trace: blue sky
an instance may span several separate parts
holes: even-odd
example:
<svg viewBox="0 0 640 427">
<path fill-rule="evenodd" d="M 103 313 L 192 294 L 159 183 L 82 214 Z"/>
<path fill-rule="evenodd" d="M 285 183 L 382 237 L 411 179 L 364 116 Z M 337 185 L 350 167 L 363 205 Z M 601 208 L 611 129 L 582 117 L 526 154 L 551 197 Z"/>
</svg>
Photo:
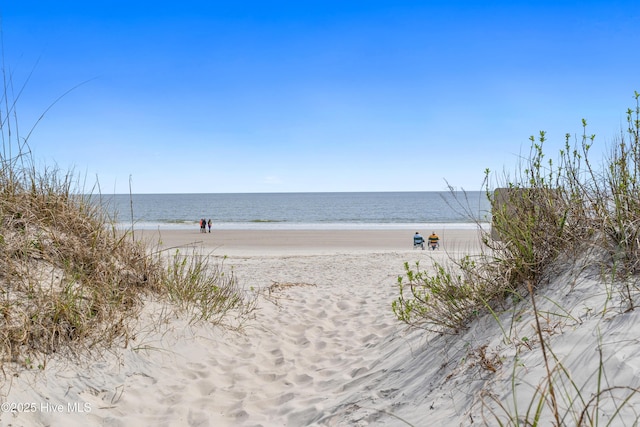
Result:
<svg viewBox="0 0 640 427">
<path fill-rule="evenodd" d="M 14 96 L 23 87 L 16 108 L 21 138 L 38 122 L 28 141 L 38 164 L 73 170 L 90 184 L 98 178 L 102 193 L 128 193 L 130 180 L 133 193 L 367 191 L 439 191 L 447 185 L 480 191 L 485 167 L 500 175 L 515 168 L 520 154 L 528 150 L 528 136 L 547 130 L 549 154 L 554 154 L 564 141 L 565 133 L 581 134 L 581 119 L 586 118 L 601 150 L 615 138 L 624 123 L 626 109 L 635 106 L 634 91 L 640 91 L 640 3 L 636 1 L 515 1 L 373 1 L 213 1 L 66 1 L 0 0 L 5 72 L 11 76 Z M 80 84 L 48 109 L 56 99 Z"/>
</svg>

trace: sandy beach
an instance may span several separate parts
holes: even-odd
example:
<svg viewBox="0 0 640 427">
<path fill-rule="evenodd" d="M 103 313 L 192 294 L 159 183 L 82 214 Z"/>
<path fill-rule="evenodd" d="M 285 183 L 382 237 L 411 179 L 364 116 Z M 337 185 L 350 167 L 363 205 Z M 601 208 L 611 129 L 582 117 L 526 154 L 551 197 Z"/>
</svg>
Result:
<svg viewBox="0 0 640 427">
<path fill-rule="evenodd" d="M 198 247 L 215 255 L 241 256 L 308 255 L 351 253 L 387 252 L 404 252 L 413 250 L 413 234 L 418 230 L 425 238 L 432 232 L 436 232 L 441 239 L 440 253 L 445 252 L 468 250 L 474 252 L 478 250 L 478 231 L 466 229 L 441 229 L 417 230 L 410 229 L 390 230 L 215 230 L 211 233 L 201 233 L 197 230 L 187 231 L 178 231 L 174 230 L 156 231 L 142 230 L 138 232 L 137 237 L 153 243 L 160 241 L 162 248 Z"/>
<path fill-rule="evenodd" d="M 190 325 L 177 316 L 163 317 L 163 307 L 150 302 L 138 324 L 134 344 L 82 359 L 84 364 L 53 357 L 45 370 L 31 369 L 5 380 L 3 403 L 30 403 L 35 410 L 2 411 L 0 425 L 25 426 L 58 425 L 75 426 L 403 426 L 496 425 L 485 408 L 495 407 L 493 397 L 507 407 L 525 408 L 543 376 L 541 355 L 536 346 L 529 312 L 520 313 L 522 320 L 507 339 L 502 330 L 512 313 L 481 317 L 464 333 L 444 337 L 409 328 L 394 317 L 390 305 L 397 296 L 397 276 L 402 275 L 404 262 L 429 266 L 433 260 L 443 262 L 449 257 L 478 250 L 477 233 L 472 230 L 441 229 L 442 246 L 436 251 L 412 249 L 412 234 L 418 230 L 280 231 L 227 230 L 204 234 L 194 231 L 139 232 L 138 237 L 160 241 L 161 248 L 187 250 L 193 247 L 221 260 L 246 288 L 263 289 L 258 311 L 242 333 L 202 324 Z M 640 385 L 639 341 L 630 326 L 639 320 L 635 310 L 608 321 L 596 315 L 606 297 L 592 278 L 561 277 L 557 280 L 572 281 L 571 293 L 566 286 L 549 291 L 549 302 L 540 302 L 549 313 L 557 313 L 562 305 L 562 316 L 549 315 L 550 340 L 559 358 L 571 373 L 576 385 L 588 387 L 595 379 L 599 360 L 604 360 L 608 384 Z M 514 398 L 512 374 L 518 371 L 518 395 Z M 595 342 L 600 342 L 601 356 L 595 351 Z M 493 369 L 487 369 L 486 360 L 493 361 Z M 420 230 L 424 236 L 435 230 Z"/>
</svg>

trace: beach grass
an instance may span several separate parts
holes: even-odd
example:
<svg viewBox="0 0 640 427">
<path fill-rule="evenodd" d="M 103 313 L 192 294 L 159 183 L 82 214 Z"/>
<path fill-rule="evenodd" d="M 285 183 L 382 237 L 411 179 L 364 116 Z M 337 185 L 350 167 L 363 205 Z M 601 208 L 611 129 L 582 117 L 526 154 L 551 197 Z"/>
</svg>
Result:
<svg viewBox="0 0 640 427">
<path fill-rule="evenodd" d="M 17 367 L 45 369 L 47 358 L 55 354 L 71 356 L 103 349 L 116 345 L 127 346 L 135 334 L 131 329 L 146 300 L 151 299 L 161 301 L 192 320 L 231 325 L 225 320 L 232 315 L 241 318 L 255 308 L 255 298 L 239 286 L 233 275 L 227 275 L 204 254 L 178 252 L 168 256 L 148 242 L 135 240 L 133 230 L 123 231 L 116 228 L 116 219 L 106 214 L 101 203 L 98 185 L 88 189 L 79 175 L 55 168 L 37 168 L 28 141 L 32 128 L 24 138 L 19 131 L 16 109 L 18 99 L 11 99 L 12 85 L 5 83 L 3 108 L 0 115 L 0 135 L 2 139 L 2 151 L 0 155 L 0 365 L 6 373 Z"/>
<path fill-rule="evenodd" d="M 566 293 L 571 292 L 571 285 L 553 280 L 565 274 L 578 277 L 587 271 L 596 276 L 606 300 L 596 315 L 608 318 L 635 310 L 638 304 L 640 265 L 640 94 L 635 92 L 635 106 L 626 111 L 627 125 L 616 138 L 602 161 L 593 161 L 591 152 L 596 136 L 588 133 L 587 121 L 583 119 L 581 136 L 574 142 L 568 133 L 563 148 L 555 159 L 550 157 L 544 151 L 546 132 L 530 138 L 530 153 L 522 161 L 513 177 L 496 178 L 487 169 L 484 184 L 492 209 L 492 230 L 480 229 L 481 253 L 448 260 L 447 266 L 435 262 L 429 267 L 405 264 L 405 275 L 398 278 L 399 295 L 392 305 L 396 317 L 403 322 L 441 334 L 455 334 L 468 329 L 479 316 L 489 314 L 499 323 L 505 345 L 514 345 L 516 355 L 523 345 L 541 352 L 544 368 L 540 382 L 531 386 L 534 391 L 526 408 L 506 404 L 499 398 L 485 396 L 485 422 L 490 425 L 599 425 L 598 413 L 606 413 L 624 420 L 625 409 L 631 409 L 639 389 L 631 385 L 609 384 L 599 380 L 585 387 L 571 382 L 572 375 L 555 354 L 550 342 L 554 329 L 547 327 L 551 315 L 536 304 L 553 286 L 567 286 Z M 524 340 L 513 334 L 525 311 L 533 313 L 535 335 Z M 571 319 L 570 310 L 557 306 L 562 315 L 552 315 Z M 602 360 L 594 377 L 605 378 Z M 513 384 L 519 383 L 517 371 L 513 371 Z M 510 311 L 513 316 L 502 316 Z"/>
</svg>

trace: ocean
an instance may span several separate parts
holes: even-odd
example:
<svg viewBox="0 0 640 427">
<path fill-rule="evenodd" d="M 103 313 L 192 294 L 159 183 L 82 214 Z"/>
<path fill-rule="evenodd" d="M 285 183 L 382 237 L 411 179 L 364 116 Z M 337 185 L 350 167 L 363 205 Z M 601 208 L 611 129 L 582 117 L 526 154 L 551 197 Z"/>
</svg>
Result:
<svg viewBox="0 0 640 427">
<path fill-rule="evenodd" d="M 100 196 L 100 201 L 119 227 L 128 228 L 133 224 L 135 229 L 181 229 L 198 227 L 200 218 L 212 219 L 214 229 L 379 229 L 410 228 L 423 229 L 454 224 L 458 228 L 475 228 L 475 221 L 490 222 L 489 204 L 484 192 L 471 192 L 348 192 L 314 193 L 228 193 L 206 194 L 144 194 Z"/>
</svg>

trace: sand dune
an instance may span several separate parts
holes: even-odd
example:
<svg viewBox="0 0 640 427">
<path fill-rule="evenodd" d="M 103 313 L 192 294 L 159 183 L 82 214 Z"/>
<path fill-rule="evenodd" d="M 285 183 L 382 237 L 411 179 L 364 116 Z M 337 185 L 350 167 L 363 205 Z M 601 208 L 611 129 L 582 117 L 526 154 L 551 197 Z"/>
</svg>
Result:
<svg viewBox="0 0 640 427">
<path fill-rule="evenodd" d="M 134 345 L 75 364 L 53 359 L 45 371 L 24 371 L 5 388 L 5 402 L 34 402 L 39 410 L 0 414 L 1 425 L 212 426 L 326 426 L 485 425 L 495 425 L 485 408 L 497 408 L 490 395 L 507 406 L 525 408 L 544 373 L 540 351 L 536 347 L 530 312 L 521 312 L 522 320 L 508 343 L 494 317 L 481 317 L 469 330 L 459 336 L 440 336 L 409 329 L 395 319 L 390 304 L 397 296 L 396 278 L 403 273 L 403 263 L 420 261 L 423 265 L 474 248 L 474 231 L 444 230 L 442 251 L 412 250 L 409 230 L 399 237 L 392 232 L 329 232 L 249 233 L 229 231 L 209 236 L 180 232 L 162 233 L 164 247 L 200 245 L 217 257 L 227 256 L 224 264 L 247 286 L 266 289 L 255 317 L 243 334 L 203 325 L 189 325 L 175 316 L 158 329 L 162 306 L 149 302 Z M 639 320 L 635 311 L 609 318 L 594 315 L 607 297 L 592 278 L 559 278 L 574 283 L 571 293 L 568 286 L 557 287 L 541 305 L 550 312 L 557 313 L 559 301 L 565 311 L 549 316 L 550 340 L 557 355 L 571 371 L 573 381 L 580 385 L 593 383 L 600 361 L 596 347 L 602 349 L 609 385 L 639 386 L 640 341 L 632 326 Z M 517 399 L 513 397 L 512 375 L 515 369 L 519 375 Z M 479 350 L 484 347 L 484 362 L 493 361 L 495 370 L 483 365 Z M 61 405 L 57 413 L 42 404 Z M 511 314 L 505 312 L 500 319 L 506 325 Z M 629 406 L 631 413 L 640 406 Z"/>
</svg>

